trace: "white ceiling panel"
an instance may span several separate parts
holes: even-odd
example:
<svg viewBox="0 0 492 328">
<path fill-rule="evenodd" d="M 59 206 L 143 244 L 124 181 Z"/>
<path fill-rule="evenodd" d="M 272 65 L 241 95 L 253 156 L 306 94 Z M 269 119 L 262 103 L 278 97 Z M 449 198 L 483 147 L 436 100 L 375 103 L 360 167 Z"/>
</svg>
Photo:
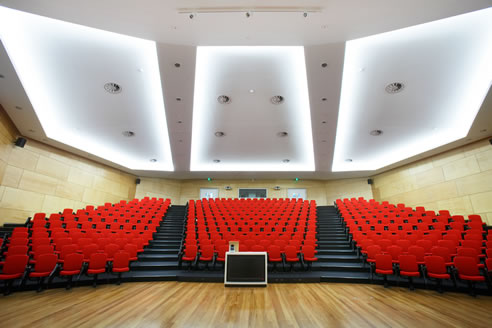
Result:
<svg viewBox="0 0 492 328">
<path fill-rule="evenodd" d="M 198 47 L 195 80 L 191 158 L 191 171 L 314 171 L 314 160 L 310 111 L 304 52 L 304 47 Z M 229 97 L 230 103 L 222 104 L 217 100 L 221 96 Z M 275 104 L 270 100 L 278 95 L 283 98 L 281 103 Z M 223 132 L 225 136 L 219 137 L 215 134 Z M 287 132 L 286 136 L 279 135 Z"/>
<path fill-rule="evenodd" d="M 332 1 L 222 0 L 148 0 L 143 4 L 130 0 L 2 0 L 2 6 L 24 11 L 20 14 L 0 6 L 0 103 L 22 135 L 140 176 L 185 179 L 211 178 L 274 179 L 333 179 L 370 176 L 413 161 L 492 136 L 492 93 L 490 89 L 490 46 L 490 26 L 477 10 L 491 7 L 491 0 L 374 0 Z M 197 49 L 238 49 L 198 67 Z M 442 27 L 424 28 L 466 13 L 478 16 L 471 22 L 449 23 L 449 30 Z M 392 81 L 406 84 L 402 93 L 390 95 L 383 90 Z M 288 49 L 302 49 L 302 65 L 291 65 Z M 106 82 L 117 82 L 123 91 L 113 96 L 102 88 Z M 271 105 L 270 97 L 281 94 L 286 100 L 282 105 Z M 278 56 L 255 53 L 254 49 L 278 49 Z M 232 103 L 221 106 L 217 101 L 218 95 L 229 95 Z M 374 128 L 384 131 L 378 138 L 368 135 Z M 123 130 L 136 132 L 133 138 L 122 137 Z M 451 111 L 466 107 L 466 117 Z M 25 17 L 37 17 L 24 27 Z M 288 132 L 288 137 L 278 138 L 277 132 Z M 214 136 L 219 130 L 226 134 L 221 139 Z M 468 100 L 455 96 L 469 94 Z M 185 12 L 194 12 L 193 20 Z M 420 34 L 406 31 L 421 30 Z M 295 67 L 303 67 L 301 74 Z"/>
<path fill-rule="evenodd" d="M 333 171 L 354 171 L 375 170 L 465 137 L 468 133 L 490 87 L 492 78 L 492 8 L 438 21 L 347 42 L 333 167 Z M 392 83 L 401 83 L 401 90 L 396 93 L 388 93 L 385 88 Z M 371 136 L 370 131 L 382 131 L 379 136 Z"/>
<path fill-rule="evenodd" d="M 173 169 L 155 42 L 99 30 L 0 7 L 0 36 L 47 137 L 131 169 L 172 171 Z M 104 89 L 106 83 L 117 83 L 121 89 L 120 93 L 111 94 Z M 124 137 L 124 131 L 133 131 L 134 137 Z"/>
</svg>

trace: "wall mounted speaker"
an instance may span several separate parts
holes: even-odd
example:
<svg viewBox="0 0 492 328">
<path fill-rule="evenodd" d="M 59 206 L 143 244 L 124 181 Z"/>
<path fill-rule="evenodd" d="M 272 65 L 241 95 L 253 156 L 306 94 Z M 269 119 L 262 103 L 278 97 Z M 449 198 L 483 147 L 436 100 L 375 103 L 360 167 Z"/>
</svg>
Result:
<svg viewBox="0 0 492 328">
<path fill-rule="evenodd" d="M 281 189 L 280 186 L 276 186 L 272 189 L 276 190 L 280 190 Z"/>
<path fill-rule="evenodd" d="M 22 148 L 24 147 L 27 141 L 26 139 L 22 137 L 18 137 L 16 141 L 15 140 L 15 145 Z"/>
<path fill-rule="evenodd" d="M 368 179 L 367 182 L 368 184 L 372 185 L 373 183 L 373 179 Z"/>
<path fill-rule="evenodd" d="M 225 186 L 225 190 L 232 190 L 232 187 L 228 186 Z"/>
<path fill-rule="evenodd" d="M 142 179 L 138 178 L 135 180 L 135 182 L 137 185 L 140 184 L 141 180 Z"/>
</svg>

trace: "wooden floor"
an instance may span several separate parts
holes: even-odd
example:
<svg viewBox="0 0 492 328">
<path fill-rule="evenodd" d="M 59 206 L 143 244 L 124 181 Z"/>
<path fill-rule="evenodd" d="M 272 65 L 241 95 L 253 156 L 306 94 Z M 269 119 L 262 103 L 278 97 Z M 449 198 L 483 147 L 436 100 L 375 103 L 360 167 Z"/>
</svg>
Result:
<svg viewBox="0 0 492 328">
<path fill-rule="evenodd" d="M 381 286 L 324 283 L 320 284 L 272 284 L 265 288 L 225 288 L 222 284 L 206 283 L 151 282 L 147 283 L 126 283 L 120 286 L 102 285 L 94 289 L 90 287 L 77 287 L 70 291 L 59 289 L 48 290 L 38 294 L 31 291 L 13 294 L 6 297 L 0 295 L 0 327 L 144 327 L 361 327 L 492 327 L 492 297 L 482 296 L 473 298 L 465 294 L 446 293 L 441 295 L 433 291 L 418 290 L 411 292 L 403 288 L 393 288 L 385 289 Z"/>
</svg>

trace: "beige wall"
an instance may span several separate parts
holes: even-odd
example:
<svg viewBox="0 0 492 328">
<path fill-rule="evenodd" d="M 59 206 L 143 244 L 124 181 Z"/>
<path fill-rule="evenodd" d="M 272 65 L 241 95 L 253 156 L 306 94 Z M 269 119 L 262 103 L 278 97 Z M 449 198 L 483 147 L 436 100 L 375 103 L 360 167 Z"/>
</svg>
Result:
<svg viewBox="0 0 492 328">
<path fill-rule="evenodd" d="M 133 199 L 135 195 L 135 176 L 129 174 L 32 140 L 28 140 L 24 148 L 14 147 L 13 142 L 19 134 L 5 112 L 0 105 L 0 224 L 7 222 L 12 223 L 25 221 L 27 217 L 37 212 L 51 213 L 60 211 L 64 208 L 82 208 L 89 204 L 96 205 L 123 200 Z"/>
<path fill-rule="evenodd" d="M 210 181 L 202 180 L 182 180 L 154 179 L 142 178 L 141 184 L 137 186 L 136 198 L 140 198 L 145 196 L 156 197 L 171 198 L 173 204 L 185 204 L 191 199 L 198 199 L 200 196 L 200 188 L 218 188 L 220 198 L 234 198 L 238 197 L 238 188 L 267 188 L 268 197 L 273 198 L 286 198 L 288 188 L 305 188 L 307 191 L 307 199 L 316 201 L 318 205 L 331 205 L 337 198 L 344 197 L 357 197 L 362 196 L 368 198 L 372 198 L 372 191 L 370 185 L 367 184 L 367 179 L 351 179 L 323 181 L 321 180 L 301 180 L 297 182 L 290 180 L 214 180 Z M 233 190 L 225 190 L 225 186 L 230 186 Z M 281 190 L 274 190 L 274 186 L 279 186 Z"/>
<path fill-rule="evenodd" d="M 419 161 L 404 166 L 384 173 L 374 177 L 373 193 L 376 200 L 386 200 L 392 203 L 404 203 L 409 206 L 425 206 L 426 209 L 433 210 L 448 209 L 453 214 L 459 215 L 480 214 L 488 223 L 492 225 L 492 147 L 487 139 L 462 147 Z"/>
<path fill-rule="evenodd" d="M 141 181 L 139 185 L 137 185 L 135 197 L 140 199 L 146 197 L 154 197 L 158 198 L 171 199 L 171 204 L 180 204 L 181 182 L 178 180 L 167 179 L 149 178 L 140 178 Z"/>
</svg>

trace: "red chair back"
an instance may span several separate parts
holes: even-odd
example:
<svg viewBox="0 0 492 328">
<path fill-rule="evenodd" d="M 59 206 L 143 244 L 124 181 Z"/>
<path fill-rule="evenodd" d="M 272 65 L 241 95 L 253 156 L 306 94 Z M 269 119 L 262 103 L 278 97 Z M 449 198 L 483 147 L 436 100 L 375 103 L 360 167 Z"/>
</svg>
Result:
<svg viewBox="0 0 492 328">
<path fill-rule="evenodd" d="M 440 274 L 447 274 L 446 266 L 444 260 L 441 256 L 426 256 L 425 259 L 425 263 L 427 270 L 429 273 Z"/>
<path fill-rule="evenodd" d="M 20 274 L 24 272 L 29 259 L 30 258 L 26 255 L 11 255 L 5 259 L 5 263 L 3 269 L 3 274 L 11 275 L 16 274 Z"/>
<path fill-rule="evenodd" d="M 34 272 L 41 273 L 51 273 L 55 267 L 57 263 L 58 257 L 54 254 L 43 254 L 39 256 L 37 260 L 34 268 Z"/>
<path fill-rule="evenodd" d="M 480 276 L 480 273 L 477 264 L 476 259 L 471 257 L 461 256 L 456 256 L 454 259 L 454 265 L 460 275 L 473 276 Z"/>
<path fill-rule="evenodd" d="M 119 251 L 114 254 L 113 265 L 113 269 L 129 269 L 129 262 L 130 256 L 127 252 L 123 251 Z"/>
<path fill-rule="evenodd" d="M 72 253 L 65 256 L 63 267 L 63 271 L 74 271 L 79 270 L 81 269 L 84 257 L 83 254 L 77 253 Z"/>
<path fill-rule="evenodd" d="M 93 253 L 90 257 L 89 266 L 88 270 L 93 270 L 104 269 L 106 265 L 107 259 L 107 255 L 104 253 Z"/>
</svg>

